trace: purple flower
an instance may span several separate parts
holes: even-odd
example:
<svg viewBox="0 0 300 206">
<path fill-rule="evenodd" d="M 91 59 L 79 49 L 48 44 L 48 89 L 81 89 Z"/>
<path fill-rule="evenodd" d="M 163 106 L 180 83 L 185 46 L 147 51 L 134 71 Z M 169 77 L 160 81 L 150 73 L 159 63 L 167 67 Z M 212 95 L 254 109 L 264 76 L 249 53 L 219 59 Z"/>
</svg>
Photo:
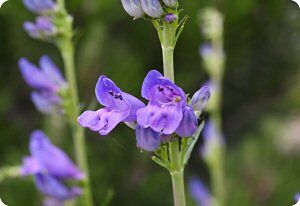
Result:
<svg viewBox="0 0 300 206">
<path fill-rule="evenodd" d="M 57 7 L 55 2 L 52 0 L 23 0 L 24 4 L 27 8 L 28 9 L 32 12 L 38 14 L 45 14 L 45 13 L 55 9 Z"/>
<path fill-rule="evenodd" d="M 56 199 L 54 198 L 45 198 L 43 202 L 43 206 L 64 206 L 64 202 Z"/>
<path fill-rule="evenodd" d="M 141 2 L 142 9 L 143 9 L 145 13 L 151 17 L 156 18 L 158 18 L 163 15 L 164 12 L 159 0 L 140 0 Z"/>
<path fill-rule="evenodd" d="M 297 193 L 295 196 L 295 200 L 296 202 L 300 201 L 300 193 Z"/>
<path fill-rule="evenodd" d="M 156 132 L 150 128 L 142 128 L 142 127 L 138 125 L 136 129 L 137 145 L 138 147 L 143 149 L 147 151 L 153 151 L 157 149 L 160 145 L 161 142 L 161 138 L 160 133 Z"/>
<path fill-rule="evenodd" d="M 59 97 L 58 93 L 66 84 L 65 80 L 57 67 L 51 60 L 48 56 L 43 56 L 40 60 L 40 65 L 41 69 L 40 69 L 26 59 L 24 58 L 20 59 L 19 64 L 20 69 L 23 76 L 28 85 L 37 90 L 31 94 L 32 100 L 39 111 L 43 113 L 51 113 L 55 111 L 61 104 L 63 100 Z"/>
<path fill-rule="evenodd" d="M 193 107 L 195 111 L 202 111 L 208 103 L 209 99 L 211 95 L 210 90 L 210 85 L 212 84 L 206 84 L 200 88 L 193 96 L 191 100 L 191 104 Z"/>
<path fill-rule="evenodd" d="M 40 17 L 37 17 L 36 22 L 34 23 L 26 21 L 23 26 L 27 33 L 33 38 L 45 40 L 48 40 L 57 35 L 57 29 L 55 25 L 53 24 L 52 19 L 51 17 L 42 16 L 38 16 Z"/>
<path fill-rule="evenodd" d="M 82 190 L 80 188 L 76 187 L 72 187 L 70 188 L 64 185 L 62 181 L 56 177 L 53 176 L 48 174 L 37 174 L 36 176 L 35 174 L 35 179 L 36 185 L 39 191 L 41 191 L 43 194 L 56 200 L 55 202 L 58 203 L 62 203 L 67 200 L 69 200 L 81 195 L 82 194 Z M 54 200 L 52 200 L 53 204 Z"/>
<path fill-rule="evenodd" d="M 142 17 L 144 15 L 144 11 L 142 9 L 140 0 L 121 0 L 123 7 L 128 14 L 133 17 L 138 18 Z"/>
<path fill-rule="evenodd" d="M 212 157 L 214 156 L 215 148 L 223 146 L 224 142 L 224 139 L 222 134 L 220 130 L 217 126 L 216 122 L 212 120 L 209 120 L 205 125 L 205 127 L 203 131 L 204 143 L 205 144 L 201 147 L 200 148 L 200 153 L 202 156 L 207 158 Z"/>
<path fill-rule="evenodd" d="M 110 132 L 121 122 L 132 122 L 136 121 L 136 114 L 137 110 L 145 106 L 142 102 L 133 96 L 120 90 L 113 81 L 106 77 L 101 75 L 96 86 L 96 95 L 97 99 L 105 108 L 100 109 L 96 111 L 86 111 L 78 118 L 78 122 L 84 127 L 86 127 L 93 131 L 97 131 L 102 135 L 106 135 Z"/>
<path fill-rule="evenodd" d="M 23 161 L 22 174 L 25 175 L 48 174 L 50 174 L 60 179 L 76 179 L 78 180 L 84 178 L 84 174 L 80 171 L 67 155 L 60 149 L 51 143 L 50 139 L 41 131 L 38 130 L 31 133 L 30 146 L 31 157 L 25 157 Z"/>
<path fill-rule="evenodd" d="M 84 178 L 84 173 L 80 171 L 66 154 L 60 149 L 51 143 L 48 137 L 41 131 L 37 130 L 31 134 L 30 144 L 30 148 L 31 156 L 23 158 L 23 164 L 21 172 L 23 176 L 34 175 L 37 188 L 44 194 L 47 196 L 54 198 L 58 201 L 64 201 L 75 197 L 81 194 L 81 189 L 76 187 L 72 187 L 70 188 L 64 185 L 63 180 L 73 179 L 78 180 Z"/>
<path fill-rule="evenodd" d="M 211 206 L 212 202 L 212 198 L 210 193 L 207 188 L 200 179 L 194 178 L 190 181 L 190 182 L 189 186 L 192 197 L 194 198 L 197 204 L 197 206 Z"/>
<path fill-rule="evenodd" d="M 165 16 L 165 20 L 170 23 L 175 22 L 173 21 L 177 20 L 178 16 L 172 13 L 170 13 Z"/>
<path fill-rule="evenodd" d="M 168 7 L 172 7 L 176 6 L 177 2 L 177 0 L 163 0 L 163 1 Z"/>
<path fill-rule="evenodd" d="M 195 133 L 197 125 L 197 118 L 191 106 L 187 104 L 186 97 L 184 91 L 168 79 L 162 76 L 158 71 L 153 70 L 148 73 L 145 79 L 142 88 L 142 96 L 146 99 L 150 101 L 147 107 L 142 108 L 137 111 L 137 121 L 140 126 L 144 128 L 151 127 L 154 131 L 165 134 L 171 134 L 175 132 L 179 135 L 185 137 L 188 132 L 188 135 Z M 186 125 L 187 121 L 190 125 Z"/>
</svg>

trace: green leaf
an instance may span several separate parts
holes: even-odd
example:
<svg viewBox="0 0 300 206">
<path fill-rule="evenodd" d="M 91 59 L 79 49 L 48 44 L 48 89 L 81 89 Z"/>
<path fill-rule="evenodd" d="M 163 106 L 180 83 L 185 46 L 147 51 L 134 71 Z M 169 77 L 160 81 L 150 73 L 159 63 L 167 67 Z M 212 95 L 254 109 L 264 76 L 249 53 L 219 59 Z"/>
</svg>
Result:
<svg viewBox="0 0 300 206">
<path fill-rule="evenodd" d="M 184 165 L 186 165 L 187 164 L 189 160 L 194 147 L 196 143 L 199 138 L 201 132 L 204 126 L 204 122 L 202 122 L 198 128 L 195 134 L 191 137 L 191 141 L 188 142 L 187 149 L 184 155 Z"/>
</svg>

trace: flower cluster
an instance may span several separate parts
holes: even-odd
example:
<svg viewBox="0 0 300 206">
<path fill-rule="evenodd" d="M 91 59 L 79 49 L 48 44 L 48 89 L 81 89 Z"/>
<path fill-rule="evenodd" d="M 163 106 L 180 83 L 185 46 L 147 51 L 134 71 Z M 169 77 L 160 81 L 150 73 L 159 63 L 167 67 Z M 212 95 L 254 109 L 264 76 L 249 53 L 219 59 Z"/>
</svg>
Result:
<svg viewBox="0 0 300 206">
<path fill-rule="evenodd" d="M 178 4 L 177 0 L 162 0 L 164 1 L 156 0 L 121 0 L 123 7 L 128 14 L 133 17 L 138 18 L 143 17 L 147 15 L 154 18 L 159 18 L 165 15 L 166 17 L 169 16 L 168 18 L 172 17 L 168 15 L 167 9 L 170 8 L 176 8 Z M 174 18 L 172 18 L 173 22 Z"/>
<path fill-rule="evenodd" d="M 46 206 L 51 205 L 62 205 L 66 201 L 74 198 L 82 193 L 80 188 L 76 187 L 71 187 L 66 186 L 65 181 L 70 180 L 80 180 L 84 178 L 84 173 L 79 170 L 65 153 L 57 147 L 53 145 L 47 136 L 41 131 L 34 131 L 31 135 L 30 143 L 29 148 L 30 148 L 31 156 L 25 157 L 23 161 L 22 172 L 22 176 L 34 175 L 37 188 L 47 197 L 44 202 Z"/>
<path fill-rule="evenodd" d="M 97 131 L 102 135 L 106 135 L 121 122 L 132 122 L 137 123 L 136 128 L 137 146 L 148 151 L 154 151 L 159 148 L 161 143 L 167 141 L 171 141 L 173 136 L 177 135 L 181 137 L 191 137 L 196 131 L 198 126 L 197 117 L 193 108 L 187 101 L 187 97 L 183 90 L 156 70 L 152 70 L 147 75 L 142 86 L 142 97 L 149 101 L 147 106 L 139 100 L 133 96 L 120 90 L 113 81 L 104 76 L 100 76 L 99 80 L 96 86 L 96 94 L 98 102 L 106 107 L 96 111 L 86 111 L 78 118 L 79 124 L 93 131 Z M 199 102 L 194 102 L 198 107 L 203 108 L 207 102 L 201 100 L 209 98 L 209 92 L 203 88 L 196 95 Z M 203 90 L 206 93 L 203 95 Z M 197 105 L 202 103 L 202 106 Z"/>
<path fill-rule="evenodd" d="M 59 110 L 60 105 L 62 104 L 62 100 L 59 93 L 67 84 L 62 75 L 60 71 L 57 67 L 48 56 L 43 56 L 40 60 L 40 69 L 35 65 L 30 62 L 24 58 L 20 59 L 19 64 L 20 69 L 23 76 L 28 85 L 37 91 L 32 92 L 31 98 L 37 108 L 40 112 L 48 114 L 48 113 L 52 113 Z"/>
<path fill-rule="evenodd" d="M 32 38 L 40 39 L 44 40 L 48 40 L 52 38 L 57 34 L 58 30 L 53 22 L 53 19 L 52 14 L 56 12 L 58 8 L 58 5 L 52 0 L 38 0 L 40 1 L 32 0 L 24 0 L 24 3 L 27 8 L 32 12 L 39 15 L 37 18 L 35 23 L 26 21 L 23 26 L 24 26 L 24 28 Z"/>
</svg>

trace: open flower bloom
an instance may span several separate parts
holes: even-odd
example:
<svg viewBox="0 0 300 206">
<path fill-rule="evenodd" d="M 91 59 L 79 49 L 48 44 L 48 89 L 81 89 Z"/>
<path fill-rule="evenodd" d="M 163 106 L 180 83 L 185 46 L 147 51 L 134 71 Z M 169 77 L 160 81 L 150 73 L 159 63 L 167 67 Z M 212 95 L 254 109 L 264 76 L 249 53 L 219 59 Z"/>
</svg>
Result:
<svg viewBox="0 0 300 206">
<path fill-rule="evenodd" d="M 23 76 L 28 85 L 37 90 L 31 94 L 32 100 L 39 111 L 43 113 L 53 113 L 62 102 L 61 98 L 59 97 L 58 93 L 62 87 L 66 86 L 66 82 L 63 77 L 61 73 L 55 64 L 51 60 L 48 56 L 43 56 L 40 60 L 40 64 L 41 70 L 36 66 L 28 61 L 28 60 L 24 58 L 20 59 L 19 64 L 20 69 Z"/>
<path fill-rule="evenodd" d="M 141 5 L 144 12 L 151 17 L 156 18 L 158 18 L 162 16 L 164 12 L 163 8 L 159 0 L 139 0 L 141 1 Z"/>
<path fill-rule="evenodd" d="M 148 100 L 149 100 L 149 104 L 145 107 L 138 110 L 137 115 L 137 121 L 140 126 L 144 128 L 151 127 L 154 131 L 159 132 L 165 134 L 171 134 L 175 132 L 180 136 L 185 137 L 193 135 L 195 133 L 197 125 L 197 118 L 191 106 L 187 103 L 186 98 L 184 91 L 168 79 L 162 76 L 158 71 L 153 70 L 148 73 L 145 79 L 142 88 L 142 96 Z"/>
<path fill-rule="evenodd" d="M 81 194 L 81 189 L 74 187 L 70 188 L 64 185 L 63 181 L 71 179 L 79 180 L 84 178 L 84 173 L 80 171 L 68 156 L 60 149 L 51 143 L 49 139 L 43 132 L 38 130 L 31 133 L 30 146 L 31 157 L 25 157 L 23 161 L 22 172 L 21 170 L 23 176 L 34 175 L 37 187 L 41 192 L 47 196 L 54 198 L 60 201 L 64 201 L 75 197 Z"/>
<path fill-rule="evenodd" d="M 175 133 L 182 137 L 190 137 L 196 132 L 198 124 L 197 123 L 197 118 L 193 109 L 187 102 L 185 94 L 183 90 L 157 71 L 153 70 L 148 73 L 145 79 L 142 88 L 142 96 L 150 101 L 146 107 L 142 108 L 137 111 L 137 121 L 140 127 L 137 128 L 137 137 L 138 145 L 145 150 L 152 151 L 159 147 L 157 136 L 160 136 L 159 141 L 162 135 L 170 135 Z M 148 129 L 154 130 L 151 133 Z M 153 140 L 150 140 L 151 136 Z"/>
<path fill-rule="evenodd" d="M 53 0 L 23 0 L 24 4 L 27 8 L 28 9 L 32 12 L 38 14 L 45 14 L 45 13 L 55 9 L 57 7 L 55 1 Z"/>
<path fill-rule="evenodd" d="M 44 16 L 40 16 L 38 17 L 37 18 L 35 23 L 34 23 L 26 21 L 23 26 L 24 28 L 31 37 L 33 38 L 45 40 L 48 40 L 55 36 L 57 33 L 57 29 L 55 25 L 53 24 L 52 19 L 51 17 Z"/>
<path fill-rule="evenodd" d="M 132 122 L 136 121 L 136 114 L 137 110 L 145 106 L 142 102 L 133 96 L 120 90 L 113 81 L 106 77 L 102 75 L 99 79 L 95 89 L 97 99 L 101 105 L 105 106 L 105 107 L 96 111 L 86 111 L 78 118 L 78 122 L 84 127 L 86 127 L 93 131 L 97 131 L 102 135 L 106 135 L 110 132 L 121 122 Z"/>
</svg>

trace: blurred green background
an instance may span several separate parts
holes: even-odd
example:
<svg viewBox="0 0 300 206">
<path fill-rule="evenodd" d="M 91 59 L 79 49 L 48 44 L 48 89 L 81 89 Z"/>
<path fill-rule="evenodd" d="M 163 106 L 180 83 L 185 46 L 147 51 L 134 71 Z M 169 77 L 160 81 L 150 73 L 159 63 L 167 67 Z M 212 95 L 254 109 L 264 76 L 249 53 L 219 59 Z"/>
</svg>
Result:
<svg viewBox="0 0 300 206">
<path fill-rule="evenodd" d="M 291 0 L 228 0 L 218 4 L 218 8 L 225 14 L 225 48 L 227 55 L 223 107 L 224 131 L 228 148 L 226 163 L 228 206 L 245 206 L 268 205 L 281 206 L 294 204 L 294 194 L 300 191 L 300 101 L 300 8 Z M 161 51 L 156 32 L 151 23 L 140 20 L 133 21 L 124 11 L 119 0 L 68 0 L 68 10 L 74 15 L 76 32 L 76 60 L 79 80 L 80 96 L 84 107 L 95 99 L 94 89 L 98 76 L 104 74 L 110 77 L 124 90 L 140 98 L 140 88 L 144 77 L 149 69 L 162 69 Z M 20 57 L 26 57 L 35 62 L 44 54 L 49 54 L 61 68 L 62 64 L 58 51 L 54 46 L 31 39 L 22 29 L 22 25 L 25 20 L 33 20 L 34 16 L 24 8 L 21 0 L 8 0 L 0 10 L 0 167 L 19 165 L 23 156 L 29 154 L 28 142 L 31 131 L 41 128 L 59 145 L 72 155 L 72 140 L 68 129 L 59 117 L 47 118 L 36 111 L 30 100 L 30 89 L 23 80 L 17 66 L 17 62 Z M 137 149 L 134 133 L 123 124 L 107 137 L 102 137 L 87 130 L 88 155 L 90 166 L 95 205 L 100 205 L 110 190 L 115 192 L 110 205 L 150 206 L 172 206 L 171 181 L 168 172 L 151 162 L 149 153 L 142 153 Z M 188 93 L 195 92 L 208 77 L 204 71 L 198 53 L 198 48 L 203 39 L 200 34 L 196 16 L 199 10 L 212 4 L 207 0 L 179 1 L 184 11 L 190 18 L 178 43 L 175 55 L 176 82 Z M 8 206 L 40 206 L 40 196 L 30 178 L 16 178 L 0 181 L 0 196 Z M 209 173 L 196 148 L 186 171 L 186 181 L 192 176 L 197 176 L 209 183 Z M 189 205 L 194 205 L 190 199 Z"/>
</svg>

